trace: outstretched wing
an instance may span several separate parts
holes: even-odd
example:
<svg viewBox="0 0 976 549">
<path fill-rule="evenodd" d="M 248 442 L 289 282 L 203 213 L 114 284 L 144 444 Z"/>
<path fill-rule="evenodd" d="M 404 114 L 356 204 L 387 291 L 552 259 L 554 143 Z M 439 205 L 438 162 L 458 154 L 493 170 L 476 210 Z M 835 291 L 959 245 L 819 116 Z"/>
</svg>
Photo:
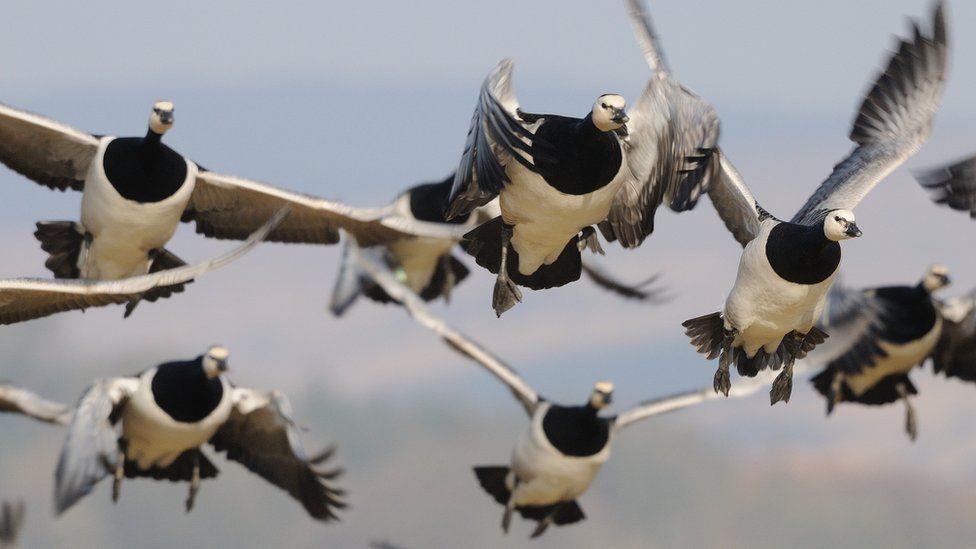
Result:
<svg viewBox="0 0 976 549">
<path fill-rule="evenodd" d="M 237 461 L 266 480 L 283 489 L 300 502 L 313 518 L 325 521 L 336 520 L 335 511 L 347 506 L 341 499 L 344 492 L 329 484 L 342 473 L 340 469 L 325 469 L 324 465 L 335 450 L 329 449 L 315 456 L 307 456 L 299 436 L 299 429 L 291 417 L 291 406 L 286 397 L 278 391 L 267 393 L 235 387 L 232 394 L 234 406 L 227 422 L 221 427 L 210 441 L 217 451 L 226 451 L 228 459 Z"/>
<path fill-rule="evenodd" d="M 810 225 L 821 220 L 825 212 L 834 209 L 853 210 L 872 188 L 919 149 L 931 132 L 935 114 L 939 107 L 946 80 L 948 48 L 944 7 L 941 1 L 936 4 L 931 32 L 926 36 L 913 21 L 913 37 L 901 41 L 897 52 L 892 55 L 887 66 L 863 101 L 849 137 L 858 145 L 845 159 L 835 166 L 833 172 L 793 218 L 794 222 Z"/>
<path fill-rule="evenodd" d="M 118 280 L 57 279 L 24 278 L 0 280 L 0 324 L 12 324 L 61 312 L 131 302 L 150 290 L 184 283 L 231 263 L 246 254 L 267 237 L 269 232 L 288 214 L 286 206 L 271 217 L 242 244 L 229 252 L 208 261 L 196 264 Z"/>
<path fill-rule="evenodd" d="M 115 378 L 95 381 L 84 393 L 75 410 L 68 428 L 68 433 L 56 468 L 55 507 L 57 514 L 62 513 L 91 491 L 98 482 L 115 471 L 121 454 L 118 443 L 119 431 L 111 421 L 138 388 L 138 378 Z"/>
<path fill-rule="evenodd" d="M 629 111 L 628 134 L 623 141 L 629 175 L 617 195 L 606 221 L 600 224 L 601 231 L 609 241 L 618 240 L 625 248 L 637 247 L 653 232 L 655 210 L 663 203 L 677 212 L 693 209 L 702 193 L 708 190 L 712 172 L 713 151 L 717 145 L 720 129 L 719 118 L 711 105 L 672 78 L 663 62 L 649 15 L 638 0 L 629 0 L 630 16 L 636 36 L 653 73 L 642 95 Z"/>
<path fill-rule="evenodd" d="M 761 221 L 773 217 L 759 205 L 739 173 L 720 149 L 714 152 L 717 173 L 709 190 L 708 195 L 719 216 L 737 241 L 744 247 L 759 234 Z"/>
<path fill-rule="evenodd" d="M 70 189 L 82 191 L 87 170 L 98 148 L 99 139 L 94 136 L 41 116 L 0 104 L 0 161 L 8 167 L 36 182 L 52 189 L 65 190 Z"/>
<path fill-rule="evenodd" d="M 353 241 L 349 241 L 349 261 L 357 263 L 365 273 L 391 297 L 401 303 L 417 322 L 441 336 L 449 346 L 480 364 L 501 381 L 506 384 L 531 417 L 540 400 L 539 396 L 518 373 L 484 348 L 464 335 L 448 326 L 442 320 L 431 314 L 424 304 L 423 300 L 398 280 L 388 267 L 367 254 L 363 254 Z"/>
<path fill-rule="evenodd" d="M 947 205 L 952 209 L 963 211 L 969 211 L 971 217 L 976 219 L 976 155 L 941 168 L 918 172 L 915 175 L 919 183 L 930 192 L 930 196 L 935 203 Z"/>
<path fill-rule="evenodd" d="M 333 244 L 339 241 L 338 229 L 349 231 L 364 245 L 373 245 L 390 242 L 409 236 L 424 236 L 460 239 L 464 231 L 446 224 L 425 222 L 403 217 L 391 207 L 369 209 L 352 207 L 341 203 L 283 189 L 267 184 L 201 169 L 197 177 L 195 188 L 183 216 L 183 220 L 196 222 L 196 232 L 206 236 L 221 239 L 242 239 L 257 229 L 275 212 L 287 205 L 291 207 L 291 214 L 269 234 L 267 240 L 277 242 L 321 244 Z"/>
<path fill-rule="evenodd" d="M 66 405 L 47 400 L 32 392 L 9 384 L 0 383 L 0 412 L 10 412 L 23 414 L 38 420 L 50 423 L 65 425 L 69 422 L 72 410 Z"/>
<path fill-rule="evenodd" d="M 712 386 L 702 389 L 654 399 L 643 402 L 628 410 L 616 416 L 613 420 L 613 428 L 615 432 L 640 420 L 677 410 L 712 400 L 727 398 L 722 394 L 716 392 Z M 772 383 L 779 372 L 770 370 L 766 370 L 751 378 L 741 378 L 730 388 L 729 397 L 738 398 L 749 396 Z M 795 377 L 808 370 L 808 366 L 801 362 L 795 365 L 793 371 Z"/>
<path fill-rule="evenodd" d="M 512 59 L 503 59 L 491 72 L 483 83 L 450 195 L 446 216 L 448 220 L 471 211 L 490 202 L 509 181 L 505 168 L 512 162 L 519 162 L 528 169 L 535 171 L 533 152 L 537 153 L 548 145 L 535 139 L 534 131 L 546 118 L 521 112 L 511 87 L 513 64 Z"/>
<path fill-rule="evenodd" d="M 936 373 L 941 372 L 948 376 L 976 382 L 976 289 L 968 294 L 939 303 L 939 312 L 943 319 L 943 327 L 941 337 L 932 354 L 933 368 Z"/>
</svg>

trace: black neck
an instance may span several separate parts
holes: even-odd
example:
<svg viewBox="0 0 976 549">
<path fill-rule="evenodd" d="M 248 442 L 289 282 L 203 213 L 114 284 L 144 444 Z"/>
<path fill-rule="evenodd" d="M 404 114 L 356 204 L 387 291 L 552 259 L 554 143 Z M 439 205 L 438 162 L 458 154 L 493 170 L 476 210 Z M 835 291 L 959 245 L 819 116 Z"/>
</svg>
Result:
<svg viewBox="0 0 976 549">
<path fill-rule="evenodd" d="M 157 145 L 161 142 L 162 134 L 155 132 L 150 126 L 144 139 L 144 143 L 148 145 Z"/>
<path fill-rule="evenodd" d="M 596 126 L 592 118 L 592 112 L 584 117 L 580 122 L 581 130 L 581 134 L 590 137 L 597 137 L 602 136 L 605 132 Z"/>
<path fill-rule="evenodd" d="M 202 356 L 192 361 L 167 363 L 159 366 L 152 381 L 152 392 L 157 405 L 175 420 L 182 422 L 197 422 L 208 416 L 220 403 L 223 393 L 223 386 L 219 377 L 209 378 L 202 365 Z"/>
</svg>

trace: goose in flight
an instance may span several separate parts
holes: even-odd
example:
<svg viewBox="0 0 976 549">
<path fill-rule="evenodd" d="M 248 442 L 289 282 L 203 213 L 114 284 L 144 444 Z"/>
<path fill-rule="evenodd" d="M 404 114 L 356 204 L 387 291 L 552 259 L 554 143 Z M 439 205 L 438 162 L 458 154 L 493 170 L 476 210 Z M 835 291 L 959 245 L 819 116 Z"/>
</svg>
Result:
<svg viewBox="0 0 976 549">
<path fill-rule="evenodd" d="M 694 208 L 707 180 L 711 150 L 715 147 L 719 133 L 718 118 L 710 105 L 671 78 L 659 55 L 645 48 L 645 57 L 653 73 L 640 98 L 628 112 L 624 98 L 616 94 L 601 94 L 583 118 L 523 112 L 511 88 L 513 62 L 507 58 L 498 64 L 483 84 L 453 186 L 447 218 L 462 215 L 498 197 L 501 215 L 465 235 L 465 248 L 479 264 L 497 275 L 492 307 L 499 316 L 522 299 L 518 285 L 536 290 L 561 286 L 577 280 L 581 273 L 580 248 L 599 246 L 593 225 L 598 225 L 605 237 L 628 248 L 638 246 L 654 229 L 654 212 L 663 203 L 678 212 Z M 635 0 L 630 0 L 631 18 L 641 45 L 654 39 L 650 21 Z"/>
<path fill-rule="evenodd" d="M 16 413 L 24 415 L 43 422 L 60 425 L 67 425 L 71 417 L 72 409 L 66 405 L 47 400 L 28 390 L 6 383 L 0 383 L 0 412 Z"/>
<path fill-rule="evenodd" d="M 117 280 L 19 278 L 0 280 L 0 324 L 11 324 L 73 310 L 81 310 L 113 304 L 126 304 L 125 317 L 129 316 L 141 300 L 154 301 L 159 298 L 183 291 L 184 286 L 196 278 L 226 265 L 245 255 L 261 242 L 287 215 L 288 206 L 278 212 L 242 244 L 229 252 L 207 261 L 192 265 L 186 265 Z"/>
<path fill-rule="evenodd" d="M 418 236 L 407 237 L 373 247 L 364 253 L 371 253 L 385 261 L 412 290 L 427 301 L 442 298 L 449 302 L 454 287 L 468 276 L 469 270 L 452 251 L 461 238 Z M 468 213 L 446 221 L 444 214 L 446 203 L 454 178 L 453 174 L 441 182 L 418 185 L 407 190 L 395 200 L 393 206 L 400 216 L 430 223 L 454 224 L 468 230 L 499 215 L 498 201 L 494 200 Z M 347 243 L 344 247 L 340 267 L 329 306 L 333 315 L 340 316 L 362 295 L 376 302 L 389 303 L 393 300 L 367 276 L 362 275 L 356 265 L 348 260 Z M 581 265 L 584 274 L 598 286 L 627 299 L 657 303 L 664 299 L 662 290 L 647 287 L 657 280 L 656 276 L 636 285 L 629 285 L 620 281 L 590 260 L 583 258 Z"/>
<path fill-rule="evenodd" d="M 970 157 L 940 168 L 921 171 L 915 174 L 919 183 L 930 192 L 932 200 L 936 203 L 945 205 L 952 209 L 962 211 L 968 211 L 971 218 L 976 219 L 976 155 Z"/>
<path fill-rule="evenodd" d="M 714 378 L 714 390 L 726 393 L 730 388 L 729 365 L 735 364 L 740 375 L 751 376 L 764 369 L 782 370 L 770 392 L 771 403 L 790 400 L 793 363 L 826 339 L 827 333 L 816 327 L 829 288 L 840 266 L 842 241 L 862 235 L 852 211 L 877 183 L 919 149 L 930 133 L 946 81 L 948 45 L 943 2 L 936 3 L 931 30 L 924 33 L 914 21 L 912 37 L 902 41 L 862 103 L 849 136 L 857 145 L 789 222 L 779 220 L 760 206 L 724 153 L 714 151 L 717 172 L 708 195 L 728 229 L 743 247 L 735 283 L 721 311 L 683 322 L 693 345 L 710 359 L 720 358 Z"/>
<path fill-rule="evenodd" d="M 331 449 L 316 455 L 307 455 L 300 441 L 300 429 L 292 418 L 289 400 L 279 391 L 261 391 L 234 386 L 225 376 L 229 352 L 225 347 L 213 346 L 195 359 L 164 363 L 134 376 L 100 379 L 90 384 L 74 410 L 56 471 L 55 508 L 61 514 L 90 492 L 99 481 L 111 475 L 114 479 L 112 497 L 117 502 L 123 478 L 146 477 L 190 482 L 186 511 L 192 509 L 201 480 L 217 476 L 218 471 L 200 448 L 208 442 L 218 451 L 286 491 L 303 505 L 310 516 L 321 521 L 336 520 L 336 510 L 343 509 L 342 492 L 331 484 L 342 471 L 325 469 L 325 463 L 334 454 Z"/>
<path fill-rule="evenodd" d="M 336 244 L 339 227 L 353 234 L 364 244 L 384 243 L 410 235 L 451 236 L 455 234 L 449 226 L 421 222 L 399 217 L 390 208 L 362 209 L 282 189 L 270 185 L 206 170 L 162 143 L 163 136 L 174 126 L 174 103 L 160 100 L 152 106 L 147 133 L 141 137 L 95 136 L 41 116 L 0 104 L 0 163 L 50 189 L 82 191 L 80 222 L 68 221 L 40 222 L 35 235 L 50 255 L 46 263 L 57 278 L 116 280 L 180 266 L 184 263 L 164 247 L 175 232 L 180 221 L 195 222 L 197 232 L 213 238 L 243 239 L 263 225 L 274 213 L 288 204 L 293 210 L 268 236 L 269 241 Z"/>
<path fill-rule="evenodd" d="M 387 266 L 353 246 L 350 250 L 365 272 L 394 299 L 403 304 L 413 319 L 445 340 L 449 346 L 476 362 L 507 386 L 529 417 L 529 425 L 516 442 L 509 466 L 474 467 L 474 471 L 482 487 L 499 503 L 505 507 L 502 523 L 502 531 L 508 531 L 513 512 L 538 523 L 531 537 L 539 537 L 549 526 L 575 523 L 585 518 L 577 500 L 587 489 L 610 456 L 611 443 L 620 430 L 641 420 L 718 398 L 712 387 L 645 401 L 617 415 L 600 416 L 599 412 L 611 403 L 614 387 L 611 381 L 598 381 L 583 405 L 560 405 L 545 399 L 514 370 L 486 349 L 429 312 L 422 299 L 400 281 Z M 730 392 L 731 396 L 740 397 L 752 394 L 773 380 L 770 372 L 744 383 L 740 383 Z"/>
<path fill-rule="evenodd" d="M 835 282 L 828 296 L 824 313 L 819 326 L 833 335 L 824 344 L 811 351 L 806 360 L 823 369 L 810 381 L 827 400 L 827 414 L 831 413 L 835 405 L 841 402 L 854 402 L 867 405 L 881 405 L 902 400 L 906 406 L 905 429 L 912 441 L 917 435 L 917 420 L 908 395 L 918 394 L 909 377 L 911 370 L 929 359 L 938 359 L 939 366 L 965 363 L 965 346 L 950 346 L 953 334 L 971 340 L 970 358 L 976 360 L 976 330 L 971 328 L 968 334 L 954 325 L 950 329 L 943 310 L 948 313 L 951 309 L 933 295 L 950 283 L 947 267 L 937 264 L 930 267 L 917 285 L 852 289 Z M 976 370 L 975 360 L 965 370 Z"/>
</svg>

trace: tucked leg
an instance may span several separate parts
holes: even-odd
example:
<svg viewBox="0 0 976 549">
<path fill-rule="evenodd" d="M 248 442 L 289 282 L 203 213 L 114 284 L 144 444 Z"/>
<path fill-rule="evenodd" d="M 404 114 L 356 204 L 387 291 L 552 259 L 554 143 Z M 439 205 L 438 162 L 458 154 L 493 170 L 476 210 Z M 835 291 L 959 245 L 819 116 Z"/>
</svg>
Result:
<svg viewBox="0 0 976 549">
<path fill-rule="evenodd" d="M 831 414 L 835 405 L 839 403 L 841 398 L 842 390 L 843 376 L 842 372 L 839 371 L 834 373 L 827 398 L 827 407 L 826 414 L 829 415 Z"/>
<path fill-rule="evenodd" d="M 511 519 L 515 506 L 515 493 L 519 483 L 519 479 L 515 477 L 509 498 L 506 504 L 501 526 L 504 533 L 508 533 L 510 526 Z"/>
<path fill-rule="evenodd" d="M 599 240 L 595 229 L 591 226 L 587 226 L 581 231 L 579 240 L 578 247 L 581 252 L 586 249 L 588 249 L 593 253 L 601 255 L 605 255 L 605 252 L 602 247 Z"/>
<path fill-rule="evenodd" d="M 542 535 L 548 528 L 553 521 L 555 515 L 566 503 L 558 503 L 549 514 L 544 517 L 544 519 L 538 522 L 537 526 L 529 537 L 533 539 Z"/>
<path fill-rule="evenodd" d="M 452 267 L 452 256 L 449 254 L 444 254 L 439 260 L 442 269 L 445 274 L 444 281 L 442 288 L 442 295 L 445 301 L 449 303 L 453 289 L 457 282 L 457 278 Z"/>
<path fill-rule="evenodd" d="M 194 452 L 193 455 L 193 466 L 188 497 L 186 501 L 186 512 L 188 513 L 191 511 L 194 504 L 196 495 L 199 489 L 200 481 L 200 468 L 198 455 Z"/>
<path fill-rule="evenodd" d="M 730 364 L 733 356 L 732 345 L 735 335 L 733 331 L 726 331 L 722 344 L 718 367 L 713 378 L 713 387 L 716 393 L 722 393 L 727 397 L 731 388 L 730 373 Z"/>
<path fill-rule="evenodd" d="M 911 441 L 916 441 L 918 431 L 916 417 L 913 406 L 910 401 L 908 395 L 908 389 L 904 383 L 899 383 L 896 388 L 906 408 L 905 429 Z"/>
<path fill-rule="evenodd" d="M 509 277 L 507 267 L 507 258 L 510 240 L 512 236 L 513 229 L 506 225 L 502 227 L 501 236 L 501 261 L 493 293 L 493 308 L 499 318 L 503 313 L 515 306 L 522 298 L 521 292 L 515 284 Z"/>
<path fill-rule="evenodd" d="M 119 498 L 121 485 L 124 475 L 125 456 L 124 452 L 120 451 L 117 457 L 117 461 L 114 473 L 112 493 L 112 502 L 116 504 Z"/>
</svg>

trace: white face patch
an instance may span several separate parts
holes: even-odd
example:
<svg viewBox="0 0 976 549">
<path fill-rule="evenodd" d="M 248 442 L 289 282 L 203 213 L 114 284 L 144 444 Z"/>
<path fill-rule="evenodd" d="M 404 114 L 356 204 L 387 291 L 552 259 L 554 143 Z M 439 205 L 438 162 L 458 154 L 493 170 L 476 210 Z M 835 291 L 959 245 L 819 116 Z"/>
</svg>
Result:
<svg viewBox="0 0 976 549">
<path fill-rule="evenodd" d="M 610 403 L 615 385 L 610 381 L 600 381 L 595 384 L 594 389 L 589 402 L 590 406 L 595 409 L 602 409 Z"/>
<path fill-rule="evenodd" d="M 221 346 L 212 346 L 203 357 L 202 362 L 203 369 L 209 378 L 215 378 L 222 374 L 227 368 L 227 360 L 229 356 L 229 350 Z"/>
<path fill-rule="evenodd" d="M 922 282 L 923 287 L 930 293 L 937 291 L 949 285 L 950 281 L 948 273 L 948 268 L 942 264 L 933 264 L 928 270 Z"/>
<path fill-rule="evenodd" d="M 616 130 L 622 127 L 629 119 L 625 113 L 626 103 L 622 96 L 614 94 L 608 94 L 599 97 L 595 102 L 592 108 L 591 115 L 592 120 L 595 126 L 602 131 L 607 132 Z"/>
<path fill-rule="evenodd" d="M 824 233 L 827 238 L 834 241 L 840 241 L 860 236 L 861 232 L 857 227 L 854 215 L 850 210 L 839 209 L 828 212 L 824 222 Z"/>
<path fill-rule="evenodd" d="M 152 113 L 149 120 L 150 129 L 156 133 L 162 135 L 173 126 L 174 120 L 174 106 L 172 102 L 168 101 L 158 101 L 154 103 Z"/>
</svg>

